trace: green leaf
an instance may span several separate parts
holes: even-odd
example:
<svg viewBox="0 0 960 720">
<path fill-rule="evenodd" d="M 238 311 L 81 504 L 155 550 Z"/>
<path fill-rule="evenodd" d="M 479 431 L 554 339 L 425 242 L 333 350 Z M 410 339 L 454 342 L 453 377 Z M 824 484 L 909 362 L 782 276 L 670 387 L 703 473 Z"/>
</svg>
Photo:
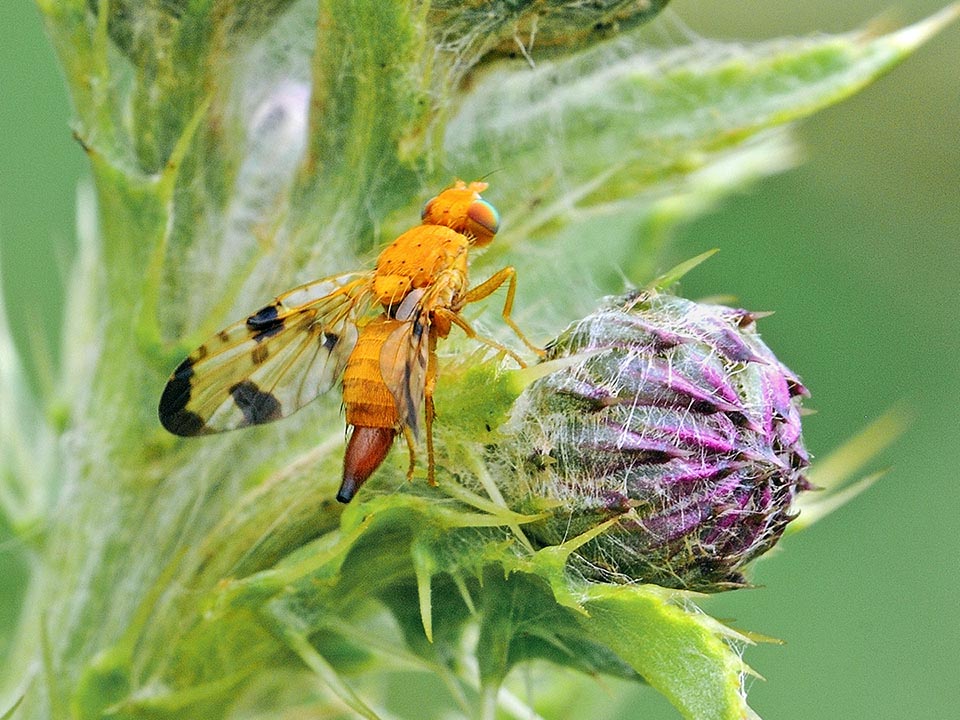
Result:
<svg viewBox="0 0 960 720">
<path fill-rule="evenodd" d="M 786 168 L 796 161 L 796 151 L 781 135 L 792 123 L 855 93 L 901 62 L 960 12 L 954 5 L 926 21 L 880 37 L 866 32 L 787 39 L 750 44 L 697 41 L 681 47 L 655 48 L 646 33 L 634 31 L 565 59 L 539 63 L 533 69 L 502 65 L 483 72 L 446 127 L 447 166 L 459 176 L 476 177 L 495 171 L 489 195 L 502 211 L 503 236 L 483 260 L 501 263 L 505 253 L 519 270 L 521 297 L 525 282 L 537 287 L 554 277 L 577 278 L 586 293 L 572 287 L 561 303 L 582 309 L 588 293 L 622 291 L 624 268 L 633 284 L 643 284 L 653 276 L 667 231 L 678 222 L 699 214 L 716 200 L 749 181 Z"/>
<path fill-rule="evenodd" d="M 695 610 L 691 605 L 684 607 L 684 594 L 671 592 L 655 586 L 612 586 L 594 585 L 584 590 L 588 598 L 584 604 L 587 613 L 580 621 L 590 635 L 615 651 L 654 687 L 664 694 L 688 720 L 740 720 L 757 717 L 746 704 L 742 688 L 742 676 L 747 670 L 733 644 L 746 644 L 749 640 Z"/>
<path fill-rule="evenodd" d="M 9 328 L 2 286 L 0 286 L 0 396 L 4 397 L 0 405 L 0 527 L 8 524 L 16 532 L 26 538 L 37 529 L 54 489 L 53 437 L 34 402 L 20 358 Z"/>
<path fill-rule="evenodd" d="M 605 642 L 583 632 L 580 622 L 580 613 L 558 604 L 548 583 L 532 574 L 521 572 L 505 574 L 501 568 L 492 566 L 484 573 L 479 641 L 477 655 L 483 684 L 499 688 L 511 669 L 518 664 L 533 659 L 543 659 L 592 674 L 603 673 L 635 680 L 641 679 L 634 669 Z"/>
<path fill-rule="evenodd" d="M 396 495 L 361 504 L 364 518 L 359 534 L 341 536 L 339 551 L 297 553 L 304 558 L 329 558 L 306 565 L 293 559 L 283 564 L 300 576 L 286 575 L 283 590 L 275 599 L 261 605 L 279 585 L 250 579 L 241 606 L 251 603 L 267 611 L 286 642 L 329 682 L 330 664 L 336 656 L 321 656 L 316 636 L 323 627 L 356 640 L 363 635 L 348 618 L 356 611 L 356 599 L 376 588 L 400 625 L 408 647 L 426 661 L 426 668 L 458 653 L 467 619 L 473 614 L 449 578 L 468 571 L 467 591 L 475 598 L 480 627 L 476 654 L 483 686 L 498 689 L 514 666 L 537 657 L 589 673 L 601 673 L 651 682 L 692 718 L 731 717 L 734 710 L 746 712 L 738 686 L 744 668 L 731 644 L 746 640 L 695 610 L 687 594 L 651 587 L 611 587 L 584 585 L 567 576 L 552 552 L 544 551 L 528 561 L 514 555 L 498 533 L 472 531 L 467 516 L 453 513 L 442 503 L 424 503 L 415 498 Z M 421 604 L 417 602 L 417 554 L 431 557 L 433 642 L 424 637 Z M 581 597 L 583 610 L 558 602 L 553 593 L 558 585 Z M 696 704 L 721 708 L 718 715 L 695 714 Z M 348 557 L 338 573 L 331 574 L 328 563 L 336 557 Z M 409 558 L 387 552 L 384 547 L 411 547 Z M 335 691 L 341 698 L 359 701 L 344 685 Z M 491 557 L 491 564 L 477 566 L 477 556 Z M 696 652 L 696 660 L 680 660 Z M 309 647 L 303 641 L 314 637 Z"/>
<path fill-rule="evenodd" d="M 712 249 L 686 261 L 670 269 L 653 280 L 648 286 L 649 290 L 662 291 L 668 289 L 680 280 L 690 271 L 715 254 L 718 250 Z"/>
<path fill-rule="evenodd" d="M 0 716 L 0 720 L 11 720 L 14 716 L 24 697 L 23 695 L 19 695 L 13 702 L 7 710 L 3 712 Z"/>
<path fill-rule="evenodd" d="M 526 72 L 489 71 L 476 85 L 448 124 L 445 143 L 451 165 L 474 177 L 498 168 L 506 201 L 500 201 L 502 214 L 522 213 L 521 234 L 533 234 L 557 218 L 592 206 L 612 211 L 617 201 L 635 202 L 641 193 L 663 193 L 664 184 L 676 183 L 759 134 L 801 119 L 858 91 L 901 61 L 958 14 L 955 6 L 930 19 L 888 35 L 862 33 L 781 40 L 750 45 L 698 41 L 686 46 L 663 49 L 651 48 L 636 31 L 561 61 L 544 63 Z"/>
</svg>

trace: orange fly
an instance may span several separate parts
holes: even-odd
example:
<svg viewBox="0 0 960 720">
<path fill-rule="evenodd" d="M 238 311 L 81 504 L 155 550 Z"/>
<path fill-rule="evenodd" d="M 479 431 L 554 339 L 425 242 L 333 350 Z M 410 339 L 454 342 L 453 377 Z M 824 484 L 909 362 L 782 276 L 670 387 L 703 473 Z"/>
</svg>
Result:
<svg viewBox="0 0 960 720">
<path fill-rule="evenodd" d="M 507 282 L 502 317 L 529 349 L 541 354 L 513 322 L 511 314 L 516 285 L 516 271 L 507 266 L 473 288 L 468 288 L 468 250 L 489 245 L 499 228 L 499 216 L 494 207 L 480 196 L 488 184 L 457 182 L 424 205 L 421 224 L 401 234 L 381 252 L 373 271 L 328 277 L 291 290 L 242 321 L 225 328 L 188 356 L 173 372 L 159 401 L 159 418 L 166 430 L 181 436 L 203 435 L 268 422 L 287 416 L 334 386 L 342 376 L 346 422 L 352 429 L 345 454 L 343 480 L 336 499 L 346 503 L 381 464 L 398 434 L 404 434 L 410 457 L 408 479 L 413 475 L 420 410 L 424 406 L 429 482 L 435 485 L 432 426 L 435 416 L 433 397 L 437 374 L 436 343 L 458 326 L 469 336 L 510 355 L 523 366 L 521 358 L 495 341 L 478 336 L 460 312 L 467 304 L 486 298 Z"/>
</svg>

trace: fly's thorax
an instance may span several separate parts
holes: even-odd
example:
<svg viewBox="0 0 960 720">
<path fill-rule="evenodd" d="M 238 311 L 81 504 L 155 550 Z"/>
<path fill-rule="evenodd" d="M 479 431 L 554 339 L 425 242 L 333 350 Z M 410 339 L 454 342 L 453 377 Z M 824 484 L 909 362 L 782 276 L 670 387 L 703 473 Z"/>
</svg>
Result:
<svg viewBox="0 0 960 720">
<path fill-rule="evenodd" d="M 468 240 L 465 236 L 447 227 L 422 225 L 409 230 L 401 235 L 381 252 L 377 262 L 373 282 L 374 293 L 379 303 L 388 308 L 397 304 L 413 289 L 430 287 L 446 270 L 457 270 L 466 278 Z"/>
<path fill-rule="evenodd" d="M 381 366 L 381 355 L 384 344 L 390 336 L 400 325 L 401 321 L 379 316 L 362 327 L 356 344 L 349 358 L 343 374 L 343 399 L 347 424 L 355 426 L 390 428 L 396 428 L 400 423 L 395 397 L 384 381 Z"/>
</svg>

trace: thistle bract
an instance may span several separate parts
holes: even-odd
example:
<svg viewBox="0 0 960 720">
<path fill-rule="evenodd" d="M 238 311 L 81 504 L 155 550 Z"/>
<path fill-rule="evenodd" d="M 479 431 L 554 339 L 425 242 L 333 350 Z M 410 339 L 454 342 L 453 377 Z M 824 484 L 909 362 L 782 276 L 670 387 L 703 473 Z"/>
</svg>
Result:
<svg viewBox="0 0 960 720">
<path fill-rule="evenodd" d="M 722 306 L 701 304 L 651 290 L 609 300 L 600 310 L 567 328 L 548 348 L 548 359 L 570 358 L 572 364 L 533 383 L 518 400 L 509 451 L 519 476 L 514 505 L 549 512 L 549 519 L 528 528 L 534 540 L 544 545 L 560 543 L 614 518 L 607 530 L 580 547 L 573 561 L 576 570 L 592 579 L 650 583 L 713 592 L 745 584 L 740 568 L 775 544 L 792 516 L 790 506 L 797 492 L 808 487 L 803 475 L 809 459 L 802 441 L 799 406 L 807 392 L 795 374 L 782 364 L 756 334 L 754 313 Z"/>
</svg>

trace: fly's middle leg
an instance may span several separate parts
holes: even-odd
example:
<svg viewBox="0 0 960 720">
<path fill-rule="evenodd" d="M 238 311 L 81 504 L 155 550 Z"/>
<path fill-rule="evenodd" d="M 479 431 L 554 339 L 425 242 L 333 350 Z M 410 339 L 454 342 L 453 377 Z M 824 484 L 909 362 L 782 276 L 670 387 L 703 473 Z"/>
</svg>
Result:
<svg viewBox="0 0 960 720">
<path fill-rule="evenodd" d="M 409 461 L 407 475 L 407 481 L 412 483 L 415 468 L 416 460 L 415 438 L 410 427 L 406 425 L 402 425 L 402 432 L 408 448 Z"/>
<path fill-rule="evenodd" d="M 461 328 L 468 337 L 491 347 L 502 353 L 509 355 L 519 366 L 523 368 L 527 367 L 526 362 L 513 350 L 490 338 L 478 334 L 474 328 L 460 315 L 454 311 L 443 308 L 439 308 L 434 311 L 435 316 L 449 323 L 454 324 Z"/>
</svg>

